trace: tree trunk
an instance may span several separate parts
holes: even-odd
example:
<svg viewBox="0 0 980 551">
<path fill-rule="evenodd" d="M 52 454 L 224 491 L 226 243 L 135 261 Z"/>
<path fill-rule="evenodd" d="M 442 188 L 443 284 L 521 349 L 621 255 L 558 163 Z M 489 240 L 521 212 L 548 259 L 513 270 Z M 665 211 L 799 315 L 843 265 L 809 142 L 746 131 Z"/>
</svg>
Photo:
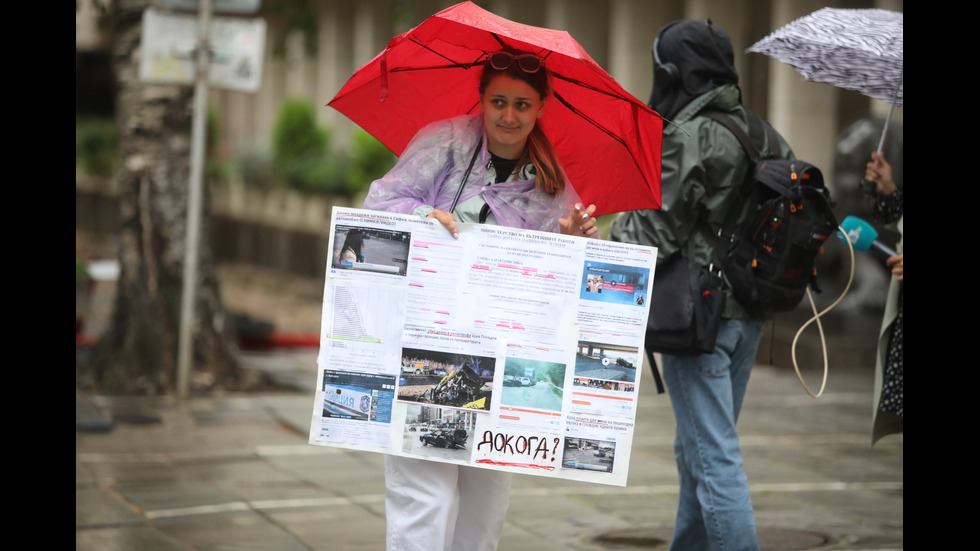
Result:
<svg viewBox="0 0 980 551">
<path fill-rule="evenodd" d="M 113 60 L 117 84 L 116 119 L 119 127 L 120 167 L 118 176 L 120 204 L 119 278 L 113 313 L 107 330 L 94 349 L 87 367 L 91 385 L 102 392 L 162 394 L 176 390 L 180 313 L 189 192 L 193 86 L 150 84 L 139 81 L 139 57 L 143 11 L 151 4 L 150 0 L 116 0 L 113 4 L 114 45 Z M 193 328 L 193 365 L 189 390 L 241 389 L 252 384 L 241 370 L 234 345 L 231 320 L 222 303 L 213 254 L 209 242 L 208 198 L 205 192 L 202 211 L 200 255 Z"/>
</svg>

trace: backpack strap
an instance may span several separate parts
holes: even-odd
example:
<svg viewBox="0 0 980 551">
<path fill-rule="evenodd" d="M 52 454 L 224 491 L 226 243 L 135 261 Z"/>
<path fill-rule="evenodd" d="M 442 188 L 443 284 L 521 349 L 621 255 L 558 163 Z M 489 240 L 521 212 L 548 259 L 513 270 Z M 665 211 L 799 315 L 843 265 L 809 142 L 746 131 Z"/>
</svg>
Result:
<svg viewBox="0 0 980 551">
<path fill-rule="evenodd" d="M 702 115 L 719 123 L 725 127 L 737 138 L 752 163 L 744 181 L 737 194 L 742 200 L 742 207 L 730 209 L 720 233 L 733 239 L 739 218 L 750 204 L 754 196 L 752 185 L 755 180 L 755 166 L 763 159 L 776 158 L 778 154 L 779 137 L 774 128 L 763 120 L 758 114 L 744 106 L 749 128 L 748 134 L 738 125 L 730 115 L 718 111 L 708 110 L 701 112 Z M 711 235 L 710 228 L 704 227 L 705 233 Z M 774 190 L 783 194 L 782 190 L 776 189 Z"/>
<path fill-rule="evenodd" d="M 766 122 L 756 113 L 748 108 L 744 108 L 748 122 L 749 134 L 746 134 L 730 115 L 721 112 L 708 110 L 700 113 L 704 116 L 718 122 L 724 126 L 736 136 L 753 162 L 757 162 L 765 158 L 775 158 L 779 156 L 778 144 L 780 139 L 774 128 Z M 761 151 L 764 145 L 765 152 Z"/>
<path fill-rule="evenodd" d="M 778 140 L 772 135 L 776 132 L 750 109 L 744 108 L 748 120 L 751 137 L 726 113 L 710 110 L 702 111 L 702 115 L 717 122 L 726 128 L 737 138 L 751 163 L 743 182 L 736 192 L 741 202 L 734 208 L 729 209 L 724 221 L 718 232 L 714 232 L 705 219 L 700 217 L 696 227 L 709 243 L 711 250 L 712 269 L 716 268 L 723 271 L 726 264 L 726 255 L 736 244 L 738 221 L 744 218 L 756 195 L 753 185 L 755 168 L 763 156 L 760 150 L 765 146 L 767 158 Z"/>
<path fill-rule="evenodd" d="M 707 223 L 702 217 L 698 225 L 701 232 L 712 243 L 713 259 L 719 266 L 723 265 L 721 261 L 723 256 L 719 252 L 726 250 L 732 245 L 735 238 L 738 222 L 752 202 L 753 194 L 754 167 L 760 160 L 762 155 L 759 149 L 765 144 L 760 134 L 760 127 L 766 126 L 756 114 L 747 108 L 744 109 L 749 122 L 749 130 L 757 140 L 752 139 L 727 113 L 711 110 L 701 111 L 702 115 L 717 122 L 729 130 L 738 140 L 749 158 L 751 165 L 741 186 L 737 189 L 737 194 L 741 201 L 737 208 L 731 208 L 717 234 L 713 232 Z"/>
<path fill-rule="evenodd" d="M 761 158 L 761 154 L 759 149 L 748 135 L 734 121 L 729 115 L 716 111 L 705 111 L 700 114 L 706 117 L 716 121 L 724 126 L 735 135 L 753 163 L 757 163 Z M 753 122 L 762 122 L 754 120 L 757 116 L 746 108 L 746 113 L 748 117 L 751 131 Z M 763 124 L 762 126 L 768 126 Z"/>
</svg>

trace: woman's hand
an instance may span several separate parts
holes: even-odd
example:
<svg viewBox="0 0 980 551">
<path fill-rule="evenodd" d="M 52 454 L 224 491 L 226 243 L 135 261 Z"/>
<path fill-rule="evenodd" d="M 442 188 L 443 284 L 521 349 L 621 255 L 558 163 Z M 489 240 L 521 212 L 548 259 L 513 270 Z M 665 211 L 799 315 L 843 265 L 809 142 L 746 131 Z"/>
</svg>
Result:
<svg viewBox="0 0 980 551">
<path fill-rule="evenodd" d="M 904 271 L 903 266 L 903 254 L 899 254 L 891 257 L 886 260 L 886 264 L 891 268 L 891 273 L 895 275 L 898 282 L 903 282 L 903 275 Z"/>
<path fill-rule="evenodd" d="M 875 183 L 877 193 L 884 196 L 889 196 L 898 189 L 892 178 L 892 169 L 890 165 L 884 157 L 876 152 L 871 152 L 872 161 L 867 163 L 866 168 L 865 180 Z"/>
<path fill-rule="evenodd" d="M 595 220 L 592 216 L 596 209 L 594 204 L 584 209 L 582 203 L 577 203 L 574 208 L 566 218 L 559 218 L 560 230 L 562 234 L 588 237 L 594 235 L 598 230 L 595 225 Z"/>
<path fill-rule="evenodd" d="M 455 239 L 459 238 L 458 230 L 453 215 L 449 212 L 437 209 L 434 209 L 426 218 L 433 218 L 439 221 L 450 233 Z"/>
</svg>

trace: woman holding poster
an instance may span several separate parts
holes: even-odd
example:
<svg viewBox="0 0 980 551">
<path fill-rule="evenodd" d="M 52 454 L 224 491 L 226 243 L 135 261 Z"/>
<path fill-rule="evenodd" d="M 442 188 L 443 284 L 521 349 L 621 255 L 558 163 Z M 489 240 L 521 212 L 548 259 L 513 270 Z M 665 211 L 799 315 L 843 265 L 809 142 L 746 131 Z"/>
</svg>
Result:
<svg viewBox="0 0 980 551">
<path fill-rule="evenodd" d="M 486 54 L 479 86 L 481 113 L 460 116 L 430 124 L 417 133 L 389 173 L 372 184 L 363 208 L 410 214 L 437 219 L 458 239 L 457 222 L 482 223 L 590 237 L 599 237 L 593 216 L 595 205 L 584 208 L 568 182 L 550 141 L 539 125 L 551 90 L 549 73 L 542 57 L 508 48 Z M 387 550 L 491 550 L 497 547 L 507 509 L 512 475 L 506 472 L 396 456 L 385 455 L 386 478 Z"/>
</svg>

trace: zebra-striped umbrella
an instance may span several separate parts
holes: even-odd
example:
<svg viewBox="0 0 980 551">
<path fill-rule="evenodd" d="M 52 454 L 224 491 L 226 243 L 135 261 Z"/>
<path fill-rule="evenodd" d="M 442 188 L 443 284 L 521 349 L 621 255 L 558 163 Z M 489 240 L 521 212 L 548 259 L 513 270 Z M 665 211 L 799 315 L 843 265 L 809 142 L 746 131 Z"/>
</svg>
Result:
<svg viewBox="0 0 980 551">
<path fill-rule="evenodd" d="M 826 83 L 903 106 L 903 13 L 879 9 L 844 9 L 824 8 L 787 24 L 751 46 L 747 51 L 765 54 L 790 65 L 810 81 Z"/>
</svg>

